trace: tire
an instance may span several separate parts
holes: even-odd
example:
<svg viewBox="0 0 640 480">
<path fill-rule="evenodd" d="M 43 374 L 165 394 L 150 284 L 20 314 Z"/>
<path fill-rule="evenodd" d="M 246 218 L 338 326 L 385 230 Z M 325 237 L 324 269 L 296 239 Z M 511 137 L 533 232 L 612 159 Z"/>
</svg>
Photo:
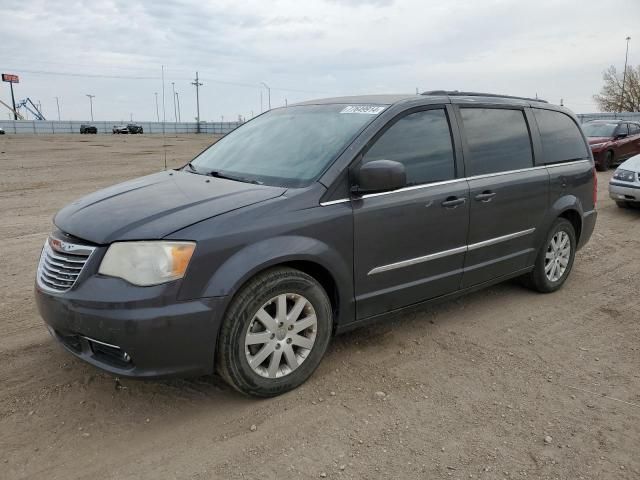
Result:
<svg viewBox="0 0 640 480">
<path fill-rule="evenodd" d="M 625 209 L 630 208 L 630 206 L 628 202 L 624 201 L 617 201 L 615 202 L 618 207 L 621 208 Z"/>
<path fill-rule="evenodd" d="M 563 218 L 558 218 L 552 225 L 538 254 L 536 260 L 533 270 L 523 277 L 524 282 L 526 286 L 541 293 L 551 293 L 561 288 L 568 277 L 571 271 L 574 262 L 576 249 L 576 239 L 575 230 L 571 222 Z M 564 244 L 564 236 L 568 237 L 569 250 L 567 255 L 565 252 L 554 253 L 552 243 L 554 239 L 559 240 Z M 557 260 L 557 268 L 565 268 L 561 272 L 552 268 L 547 265 Z M 553 258 L 547 259 L 548 254 Z M 567 263 L 563 266 L 563 259 Z"/>
<path fill-rule="evenodd" d="M 608 150 L 605 155 L 603 160 L 602 160 L 601 164 L 595 166 L 598 171 L 608 171 L 613 163 L 613 157 L 614 159 L 613 151 L 609 150 Z"/>
<path fill-rule="evenodd" d="M 319 364 L 327 348 L 331 335 L 333 314 L 330 301 L 322 286 L 312 277 L 296 269 L 279 267 L 264 272 L 251 279 L 239 292 L 232 301 L 224 317 L 217 345 L 216 369 L 225 381 L 243 394 L 264 397 L 276 396 L 296 388 L 308 379 Z M 284 318 L 293 314 L 299 302 L 304 305 L 294 319 Z M 316 323 L 306 328 L 301 328 L 312 322 L 314 312 Z M 286 316 L 278 316 L 278 310 L 287 312 Z M 286 308 L 280 310 L 282 302 Z M 282 318 L 284 325 L 278 323 Z"/>
</svg>

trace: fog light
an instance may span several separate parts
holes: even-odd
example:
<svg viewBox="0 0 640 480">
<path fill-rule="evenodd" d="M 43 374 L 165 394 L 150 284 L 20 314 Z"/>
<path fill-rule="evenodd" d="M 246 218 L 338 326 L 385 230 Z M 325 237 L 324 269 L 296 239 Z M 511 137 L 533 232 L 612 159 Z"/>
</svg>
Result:
<svg viewBox="0 0 640 480">
<path fill-rule="evenodd" d="M 125 352 L 123 352 L 123 360 L 128 363 L 129 362 L 131 361 L 131 358 L 129 354 Z"/>
</svg>

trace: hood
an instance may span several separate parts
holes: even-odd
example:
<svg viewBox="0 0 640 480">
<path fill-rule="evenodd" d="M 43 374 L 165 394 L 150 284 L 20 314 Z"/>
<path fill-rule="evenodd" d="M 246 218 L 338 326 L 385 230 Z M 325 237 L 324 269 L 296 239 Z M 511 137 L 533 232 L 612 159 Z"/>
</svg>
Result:
<svg viewBox="0 0 640 480">
<path fill-rule="evenodd" d="M 618 168 L 631 171 L 638 172 L 640 173 L 640 155 L 635 155 L 622 163 Z"/>
<path fill-rule="evenodd" d="M 257 185 L 178 171 L 165 171 L 125 182 L 90 194 L 64 207 L 54 218 L 55 225 L 64 232 L 85 240 L 99 244 L 105 244 L 120 240 L 158 239 L 200 221 L 279 196 L 285 192 L 286 188 Z"/>
<path fill-rule="evenodd" d="M 587 138 L 589 145 L 590 145 L 607 142 L 612 140 L 612 138 L 610 137 L 587 137 Z"/>
</svg>

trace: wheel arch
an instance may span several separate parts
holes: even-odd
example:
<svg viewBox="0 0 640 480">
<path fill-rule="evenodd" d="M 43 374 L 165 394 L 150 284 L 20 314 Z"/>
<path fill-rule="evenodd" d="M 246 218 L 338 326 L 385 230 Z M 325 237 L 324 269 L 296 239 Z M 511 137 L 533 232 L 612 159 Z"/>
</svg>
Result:
<svg viewBox="0 0 640 480">
<path fill-rule="evenodd" d="M 576 244 L 579 243 L 582 231 L 582 217 L 577 210 L 572 208 L 568 208 L 561 213 L 557 218 L 563 218 L 569 221 L 573 226 L 575 232 L 576 238 Z"/>
<path fill-rule="evenodd" d="M 248 281 L 267 270 L 278 267 L 290 267 L 301 271 L 313 277 L 325 290 L 331 302 L 334 315 L 333 321 L 334 325 L 347 322 L 354 317 L 355 313 L 353 302 L 352 265 L 346 263 L 342 256 L 325 243 L 309 237 L 293 236 L 282 236 L 271 238 L 245 247 L 234 254 L 221 265 L 212 276 L 206 286 L 202 296 L 227 296 L 224 308 L 226 312 L 232 300 Z"/>
</svg>

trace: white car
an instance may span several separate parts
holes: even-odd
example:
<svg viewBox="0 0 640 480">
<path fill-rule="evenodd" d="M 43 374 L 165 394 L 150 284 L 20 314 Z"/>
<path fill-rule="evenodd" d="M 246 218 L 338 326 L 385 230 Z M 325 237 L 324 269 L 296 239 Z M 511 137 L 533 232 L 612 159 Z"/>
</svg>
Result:
<svg viewBox="0 0 640 480">
<path fill-rule="evenodd" d="M 609 190 L 610 196 L 616 203 L 619 207 L 624 208 L 631 206 L 640 206 L 640 154 L 632 157 L 621 164 L 616 170 L 609 184 Z"/>
<path fill-rule="evenodd" d="M 2 128 L 0 128 L 0 135 L 4 135 L 5 133 L 4 129 Z"/>
</svg>

